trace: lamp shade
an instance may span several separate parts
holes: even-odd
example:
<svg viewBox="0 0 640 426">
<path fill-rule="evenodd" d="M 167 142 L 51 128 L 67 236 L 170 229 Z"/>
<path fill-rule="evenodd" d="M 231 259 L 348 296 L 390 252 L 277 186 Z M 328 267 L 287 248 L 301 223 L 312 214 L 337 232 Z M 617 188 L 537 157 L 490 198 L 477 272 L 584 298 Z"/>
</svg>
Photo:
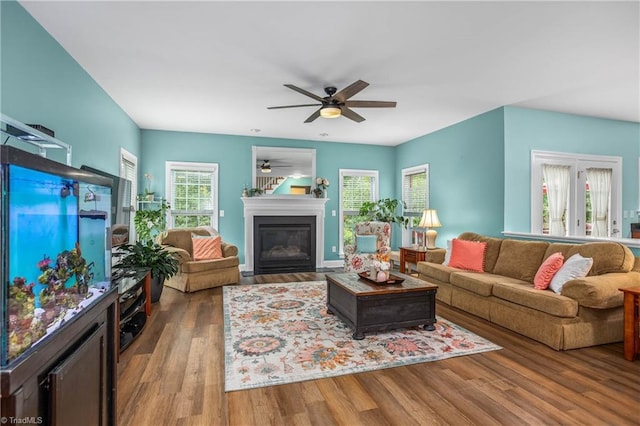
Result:
<svg viewBox="0 0 640 426">
<path fill-rule="evenodd" d="M 439 220 L 436 209 L 424 209 L 422 215 L 420 222 L 418 226 L 424 228 L 429 228 L 440 227 L 442 226 Z"/>
<path fill-rule="evenodd" d="M 336 118 L 341 116 L 341 110 L 338 106 L 331 106 L 322 107 L 320 111 L 320 115 L 324 118 Z"/>
</svg>

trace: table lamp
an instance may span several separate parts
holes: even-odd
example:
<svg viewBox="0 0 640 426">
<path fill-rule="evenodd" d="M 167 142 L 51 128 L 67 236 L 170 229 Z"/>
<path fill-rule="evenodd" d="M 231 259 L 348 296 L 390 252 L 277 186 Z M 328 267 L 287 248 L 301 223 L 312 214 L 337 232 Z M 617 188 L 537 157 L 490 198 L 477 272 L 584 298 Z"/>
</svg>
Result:
<svg viewBox="0 0 640 426">
<path fill-rule="evenodd" d="M 435 243 L 437 236 L 437 232 L 433 228 L 442 226 L 439 220 L 436 209 L 425 209 L 423 211 L 421 219 L 418 226 L 424 228 L 425 228 L 425 243 L 427 249 L 435 249 L 436 247 Z"/>
</svg>

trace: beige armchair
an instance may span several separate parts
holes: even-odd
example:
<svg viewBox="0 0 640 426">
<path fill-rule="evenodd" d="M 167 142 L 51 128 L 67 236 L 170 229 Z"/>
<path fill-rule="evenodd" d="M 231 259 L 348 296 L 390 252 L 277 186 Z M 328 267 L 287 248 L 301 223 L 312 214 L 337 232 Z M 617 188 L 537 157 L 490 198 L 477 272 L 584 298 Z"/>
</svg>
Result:
<svg viewBox="0 0 640 426">
<path fill-rule="evenodd" d="M 202 260 L 194 260 L 192 239 L 193 235 L 202 236 L 214 236 L 219 235 L 215 229 L 208 227 L 198 227 L 196 228 L 179 228 L 171 229 L 158 236 L 157 242 L 168 250 L 177 254 L 180 264 L 178 273 L 165 281 L 164 285 L 186 292 L 192 292 L 209 288 L 238 283 L 240 279 L 238 249 L 235 245 L 222 241 L 221 248 L 223 257 L 218 259 Z"/>
</svg>

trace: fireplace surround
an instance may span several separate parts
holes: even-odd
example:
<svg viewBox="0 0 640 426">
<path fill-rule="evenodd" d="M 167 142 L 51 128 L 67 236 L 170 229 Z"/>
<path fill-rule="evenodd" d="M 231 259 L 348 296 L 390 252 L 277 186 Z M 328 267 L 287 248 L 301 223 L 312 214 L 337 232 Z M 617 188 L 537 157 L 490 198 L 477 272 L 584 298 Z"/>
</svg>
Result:
<svg viewBox="0 0 640 426">
<path fill-rule="evenodd" d="M 315 271 L 315 252 L 316 248 L 315 239 L 315 216 L 254 216 L 254 274 L 301 272 Z"/>
<path fill-rule="evenodd" d="M 310 216 L 315 218 L 315 268 L 320 268 L 324 266 L 324 231 L 325 203 L 329 200 L 325 198 L 313 198 L 306 196 L 293 195 L 289 196 L 284 195 L 278 196 L 269 195 L 265 196 L 241 198 L 244 204 L 245 248 L 244 271 L 254 271 L 254 218 L 268 216 L 288 217 L 295 216 Z"/>
</svg>

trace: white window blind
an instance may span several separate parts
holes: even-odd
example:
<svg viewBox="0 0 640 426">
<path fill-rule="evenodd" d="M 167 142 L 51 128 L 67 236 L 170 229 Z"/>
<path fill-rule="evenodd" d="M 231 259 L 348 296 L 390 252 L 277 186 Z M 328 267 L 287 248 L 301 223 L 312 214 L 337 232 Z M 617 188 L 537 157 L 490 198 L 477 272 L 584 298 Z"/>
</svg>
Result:
<svg viewBox="0 0 640 426">
<path fill-rule="evenodd" d="M 402 188 L 403 200 L 406 205 L 404 212 L 405 216 L 420 216 L 423 210 L 428 208 L 428 164 L 402 170 Z"/>
<path fill-rule="evenodd" d="M 342 206 L 344 211 L 353 211 L 358 212 L 363 203 L 367 201 L 374 201 L 375 187 L 376 181 L 374 176 L 365 176 L 359 175 L 353 176 L 345 175 L 343 179 L 342 191 L 344 195 L 342 199 Z"/>
<path fill-rule="evenodd" d="M 129 199 L 131 202 L 131 206 L 135 205 L 135 192 L 133 188 L 133 185 L 136 180 L 137 168 L 136 164 L 127 158 L 123 157 L 121 159 L 121 177 L 122 177 L 132 182 L 132 187 L 126 187 L 125 190 L 130 192 L 125 195 L 123 199 Z"/>
</svg>

